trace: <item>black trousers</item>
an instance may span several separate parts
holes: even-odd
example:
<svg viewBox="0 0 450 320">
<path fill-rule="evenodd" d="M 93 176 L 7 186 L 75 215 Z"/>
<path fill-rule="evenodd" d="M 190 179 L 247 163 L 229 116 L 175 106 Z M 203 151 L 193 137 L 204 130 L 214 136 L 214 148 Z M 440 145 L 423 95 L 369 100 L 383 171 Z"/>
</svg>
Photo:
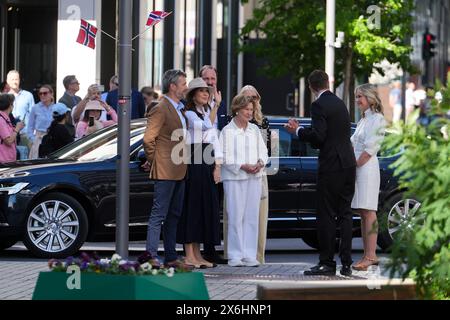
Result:
<svg viewBox="0 0 450 320">
<path fill-rule="evenodd" d="M 343 265 L 352 265 L 351 255 L 352 245 L 352 217 L 351 202 L 354 194 L 355 184 L 356 168 L 352 167 L 338 172 L 319 172 L 318 179 L 318 209 L 317 213 L 318 231 L 318 235 L 320 250 L 320 263 L 335 268 L 334 254 L 336 243 L 336 227 L 340 228 L 340 242 L 339 255 Z"/>
</svg>

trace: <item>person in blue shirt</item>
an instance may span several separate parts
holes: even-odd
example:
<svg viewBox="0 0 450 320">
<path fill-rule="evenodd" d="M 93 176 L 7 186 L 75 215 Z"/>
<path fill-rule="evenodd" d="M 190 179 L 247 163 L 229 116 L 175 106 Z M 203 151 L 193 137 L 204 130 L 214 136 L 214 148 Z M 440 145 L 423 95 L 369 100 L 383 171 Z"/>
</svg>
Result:
<svg viewBox="0 0 450 320">
<path fill-rule="evenodd" d="M 101 94 L 101 100 L 105 102 L 106 102 L 107 97 L 109 92 L 114 90 L 118 89 L 118 85 L 119 85 L 118 81 L 118 77 L 117 75 L 113 75 L 110 79 L 109 84 L 109 91 L 106 91 Z"/>
<path fill-rule="evenodd" d="M 131 96 L 131 119 L 136 119 L 143 118 L 145 114 L 146 108 L 144 100 L 142 93 L 135 89 L 132 89 Z M 118 88 L 108 92 L 106 99 L 106 103 L 109 105 L 118 113 Z M 117 80 L 118 82 L 118 77 Z"/>
<path fill-rule="evenodd" d="M 15 98 L 14 102 L 13 115 L 18 121 L 24 122 L 25 126 L 20 132 L 20 137 L 21 145 L 30 148 L 32 143 L 27 139 L 27 127 L 31 108 L 35 103 L 34 98 L 31 92 L 24 90 L 20 88 L 20 73 L 16 70 L 10 70 L 7 75 L 7 83 L 10 88 L 9 93 L 14 95 Z"/>
<path fill-rule="evenodd" d="M 27 131 L 28 139 L 32 142 L 32 146 L 30 150 L 29 159 L 34 159 L 38 158 L 39 154 L 39 147 L 42 141 L 42 137 L 46 134 L 49 127 L 53 120 L 52 107 L 54 103 L 53 88 L 49 85 L 44 85 L 39 89 L 38 93 L 40 100 L 40 102 L 34 105 L 31 109 Z"/>
</svg>

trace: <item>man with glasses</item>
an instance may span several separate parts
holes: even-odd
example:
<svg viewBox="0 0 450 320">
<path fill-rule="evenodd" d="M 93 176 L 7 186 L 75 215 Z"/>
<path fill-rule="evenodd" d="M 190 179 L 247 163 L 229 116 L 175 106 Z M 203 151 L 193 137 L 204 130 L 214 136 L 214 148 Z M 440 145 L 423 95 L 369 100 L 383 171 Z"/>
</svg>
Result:
<svg viewBox="0 0 450 320">
<path fill-rule="evenodd" d="M 63 80 L 63 84 L 66 90 L 64 95 L 57 101 L 64 104 L 71 110 L 82 100 L 81 97 L 77 96 L 75 92 L 78 92 L 80 88 L 80 84 L 77 79 L 75 75 L 67 75 Z M 72 137 L 76 136 L 75 135 L 75 129 L 72 117 L 69 112 L 69 118 L 65 125 Z"/>
<path fill-rule="evenodd" d="M 35 103 L 34 98 L 31 92 L 24 90 L 20 88 L 20 73 L 16 70 L 10 70 L 7 75 L 7 83 L 10 88 L 9 94 L 13 94 L 15 98 L 13 106 L 14 105 L 12 113 L 14 117 L 17 121 L 23 122 L 25 126 L 20 132 L 20 146 L 16 147 L 20 154 L 21 159 L 26 159 L 28 154 L 28 150 L 31 146 L 31 142 L 29 141 L 26 133 L 27 131 L 27 126 L 31 109 L 31 108 Z"/>
<path fill-rule="evenodd" d="M 110 79 L 109 84 L 109 91 L 106 91 L 102 93 L 101 98 L 102 101 L 106 102 L 107 97 L 109 93 L 110 92 L 115 90 L 118 89 L 119 84 L 118 80 L 118 76 L 117 75 L 113 75 Z"/>
<path fill-rule="evenodd" d="M 143 118 L 145 114 L 146 107 L 142 93 L 132 87 L 131 96 L 131 120 L 134 119 Z M 116 75 L 116 79 L 113 85 L 116 87 L 114 90 L 110 90 L 107 95 L 106 99 L 106 103 L 109 105 L 118 113 L 118 87 L 119 85 L 118 78 Z M 111 82 L 110 85 L 111 87 Z"/>
<path fill-rule="evenodd" d="M 219 105 L 216 118 L 213 124 L 216 129 L 221 130 L 227 125 L 227 109 L 223 100 L 222 99 L 221 93 L 217 88 L 217 70 L 214 66 L 210 65 L 205 65 L 199 70 L 199 75 L 207 84 L 209 86 L 214 88 L 214 94 L 210 102 L 210 107 L 214 108 L 218 103 Z M 204 258 L 209 261 L 219 264 L 226 264 L 227 260 L 222 258 L 216 251 L 214 244 L 204 243 Z M 223 193 L 222 189 L 219 190 L 221 198 Z"/>
<path fill-rule="evenodd" d="M 77 96 L 75 92 L 78 92 L 80 88 L 80 84 L 76 78 L 75 75 L 69 75 L 63 78 L 63 84 L 66 90 L 64 94 L 58 101 L 59 102 L 64 104 L 70 109 L 71 109 L 81 101 L 81 97 Z"/>
<path fill-rule="evenodd" d="M 214 88 L 214 94 L 211 100 L 210 105 L 213 109 L 217 101 L 219 104 L 219 108 L 217 112 L 217 116 L 215 121 L 213 125 L 219 130 L 222 130 L 227 124 L 227 109 L 223 100 L 222 99 L 221 93 L 217 88 L 217 70 L 214 66 L 210 65 L 205 65 L 199 70 L 199 75 L 207 84 L 209 86 Z"/>
</svg>

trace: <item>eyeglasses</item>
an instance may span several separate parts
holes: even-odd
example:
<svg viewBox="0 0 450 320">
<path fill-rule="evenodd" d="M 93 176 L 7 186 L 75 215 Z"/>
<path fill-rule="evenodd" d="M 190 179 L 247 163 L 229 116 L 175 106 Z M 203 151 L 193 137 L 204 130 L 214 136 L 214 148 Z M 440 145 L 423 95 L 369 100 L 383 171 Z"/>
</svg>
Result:
<svg viewBox="0 0 450 320">
<path fill-rule="evenodd" d="M 41 96 L 46 95 L 50 93 L 49 91 L 44 91 L 46 92 L 39 92 L 38 95 Z"/>
<path fill-rule="evenodd" d="M 73 85 L 74 84 L 79 85 L 81 84 L 77 81 L 69 83 Z"/>
</svg>

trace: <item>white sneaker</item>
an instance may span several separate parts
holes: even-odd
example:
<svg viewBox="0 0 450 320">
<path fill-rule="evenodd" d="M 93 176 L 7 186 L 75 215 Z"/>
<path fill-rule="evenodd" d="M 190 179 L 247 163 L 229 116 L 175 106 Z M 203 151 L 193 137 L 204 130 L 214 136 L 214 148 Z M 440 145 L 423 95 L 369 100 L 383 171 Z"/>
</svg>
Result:
<svg viewBox="0 0 450 320">
<path fill-rule="evenodd" d="M 243 264 L 241 260 L 233 259 L 228 261 L 228 265 L 232 267 L 239 267 L 243 266 Z"/>
<path fill-rule="evenodd" d="M 244 266 L 251 267 L 257 267 L 261 264 L 256 260 L 253 260 L 243 259 L 242 261 Z"/>
</svg>

